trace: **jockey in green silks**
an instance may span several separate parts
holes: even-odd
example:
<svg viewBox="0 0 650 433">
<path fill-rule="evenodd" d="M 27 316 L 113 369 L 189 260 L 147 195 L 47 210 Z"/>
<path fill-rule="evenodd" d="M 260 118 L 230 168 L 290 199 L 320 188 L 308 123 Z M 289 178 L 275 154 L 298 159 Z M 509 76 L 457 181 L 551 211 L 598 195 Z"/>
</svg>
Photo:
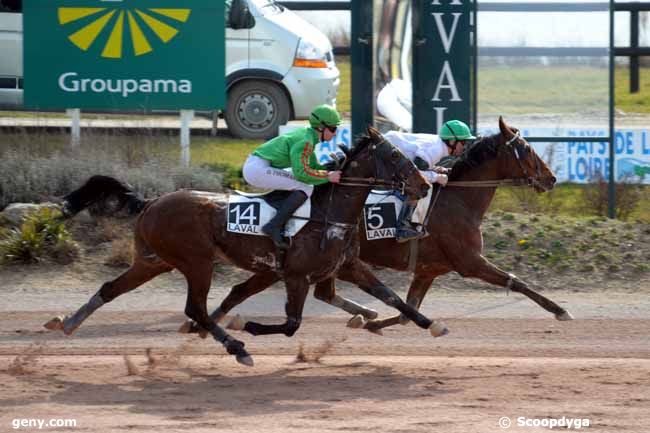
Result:
<svg viewBox="0 0 650 433">
<path fill-rule="evenodd" d="M 262 227 L 262 232 L 270 236 L 277 247 L 285 249 L 289 246 L 283 239 L 284 226 L 291 216 L 312 194 L 314 186 L 328 182 L 339 183 L 341 176 L 341 171 L 328 171 L 319 164 L 314 153 L 315 145 L 324 141 L 330 141 L 336 134 L 337 129 L 342 120 L 336 109 L 328 105 L 320 105 L 313 110 L 309 118 L 310 126 L 300 128 L 272 139 L 258 147 L 247 159 L 243 167 L 243 177 L 249 184 L 260 188 L 293 191 L 284 201 L 271 221 Z"/>
</svg>

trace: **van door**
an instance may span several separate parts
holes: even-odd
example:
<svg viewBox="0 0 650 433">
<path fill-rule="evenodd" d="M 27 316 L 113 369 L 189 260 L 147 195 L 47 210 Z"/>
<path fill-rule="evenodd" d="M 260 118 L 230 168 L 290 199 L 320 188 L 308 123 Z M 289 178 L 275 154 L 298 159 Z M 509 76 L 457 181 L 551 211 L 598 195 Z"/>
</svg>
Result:
<svg viewBox="0 0 650 433">
<path fill-rule="evenodd" d="M 0 103 L 0 107 L 18 107 L 22 105 L 22 85 L 23 69 L 22 34 L 22 16 L 20 7 L 21 3 L 16 1 L 6 0 L 0 1 L 0 60 Z"/>
<path fill-rule="evenodd" d="M 239 70 L 246 69 L 249 67 L 249 39 L 250 29 L 233 29 L 230 22 L 226 16 L 227 23 L 226 28 L 226 76 Z"/>
</svg>

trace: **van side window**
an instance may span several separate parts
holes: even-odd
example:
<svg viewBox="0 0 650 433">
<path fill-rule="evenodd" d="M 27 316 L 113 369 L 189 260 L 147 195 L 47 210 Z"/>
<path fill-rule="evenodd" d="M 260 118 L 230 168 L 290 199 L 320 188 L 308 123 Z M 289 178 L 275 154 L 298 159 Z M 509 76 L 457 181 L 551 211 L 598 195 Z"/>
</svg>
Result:
<svg viewBox="0 0 650 433">
<path fill-rule="evenodd" d="M 232 0 L 226 0 L 224 1 L 225 5 L 225 22 L 226 28 L 230 28 L 231 27 L 230 20 L 230 13 L 232 4 Z"/>
<path fill-rule="evenodd" d="M 22 0 L 0 0 L 0 12 L 3 12 L 18 13 L 22 12 Z"/>
</svg>

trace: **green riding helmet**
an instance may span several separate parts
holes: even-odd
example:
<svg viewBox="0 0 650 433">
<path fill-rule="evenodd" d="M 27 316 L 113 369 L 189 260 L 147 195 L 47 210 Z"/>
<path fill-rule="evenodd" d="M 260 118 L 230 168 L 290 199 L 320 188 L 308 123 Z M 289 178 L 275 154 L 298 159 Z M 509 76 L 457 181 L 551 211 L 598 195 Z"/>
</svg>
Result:
<svg viewBox="0 0 650 433">
<path fill-rule="evenodd" d="M 454 140 L 459 141 L 475 139 L 476 137 L 472 134 L 468 125 L 461 121 L 457 120 L 451 120 L 444 123 L 440 131 L 439 135 L 441 139 L 446 140 Z"/>
<path fill-rule="evenodd" d="M 335 108 L 329 105 L 324 104 L 315 108 L 312 112 L 309 118 L 310 125 L 314 128 L 329 127 L 338 127 L 342 122 L 340 115 Z"/>
</svg>

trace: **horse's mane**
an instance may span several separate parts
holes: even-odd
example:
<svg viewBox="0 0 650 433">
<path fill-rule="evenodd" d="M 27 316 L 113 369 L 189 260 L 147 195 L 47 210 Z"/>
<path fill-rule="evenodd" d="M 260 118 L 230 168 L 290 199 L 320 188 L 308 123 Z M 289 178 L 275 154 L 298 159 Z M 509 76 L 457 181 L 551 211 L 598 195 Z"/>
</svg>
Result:
<svg viewBox="0 0 650 433">
<path fill-rule="evenodd" d="M 492 159 L 496 157 L 498 152 L 498 144 L 497 137 L 501 134 L 494 134 L 494 135 L 482 137 L 466 148 L 464 152 L 459 157 L 443 160 L 439 165 L 450 167 L 451 171 L 450 180 L 456 180 L 469 170 L 480 165 L 484 162 Z"/>
<path fill-rule="evenodd" d="M 372 138 L 370 135 L 361 133 L 363 134 L 358 134 L 355 138 L 354 143 L 350 151 L 350 156 L 353 158 L 359 154 L 372 140 Z"/>
</svg>

